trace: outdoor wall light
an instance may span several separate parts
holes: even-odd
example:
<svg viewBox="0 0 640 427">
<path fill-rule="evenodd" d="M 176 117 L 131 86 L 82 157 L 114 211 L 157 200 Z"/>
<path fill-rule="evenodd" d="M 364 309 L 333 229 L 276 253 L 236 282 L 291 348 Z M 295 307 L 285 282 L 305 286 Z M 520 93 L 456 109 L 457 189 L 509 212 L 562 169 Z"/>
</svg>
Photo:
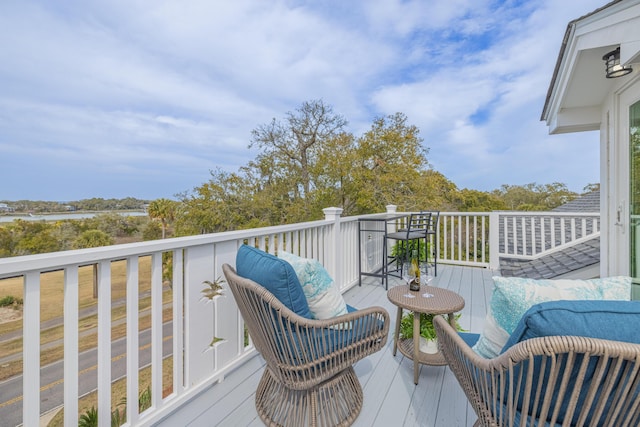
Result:
<svg viewBox="0 0 640 427">
<path fill-rule="evenodd" d="M 620 47 L 604 55 L 602 59 L 605 61 L 606 69 L 606 78 L 615 78 L 624 76 L 632 72 L 633 70 L 631 66 L 622 66 L 620 63 Z"/>
</svg>

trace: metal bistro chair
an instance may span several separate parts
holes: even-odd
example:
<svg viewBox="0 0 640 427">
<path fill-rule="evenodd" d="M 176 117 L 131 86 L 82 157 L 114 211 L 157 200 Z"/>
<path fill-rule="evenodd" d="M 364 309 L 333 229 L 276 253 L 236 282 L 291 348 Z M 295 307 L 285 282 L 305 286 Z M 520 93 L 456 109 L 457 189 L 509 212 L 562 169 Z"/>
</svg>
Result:
<svg viewBox="0 0 640 427">
<path fill-rule="evenodd" d="M 438 245 L 438 236 L 437 232 L 438 230 L 440 211 L 431 212 L 429 224 L 426 232 L 427 234 L 426 239 L 427 245 L 426 250 L 427 262 L 429 265 L 429 253 L 433 258 L 434 276 L 437 276 Z"/>
<path fill-rule="evenodd" d="M 387 264 L 396 263 L 396 269 L 387 270 L 396 274 L 402 278 L 402 269 L 405 263 L 410 262 L 412 247 L 411 242 L 416 242 L 415 250 L 420 258 L 420 253 L 421 242 L 422 240 L 426 251 L 428 248 L 428 231 L 431 221 L 431 212 L 410 213 L 409 219 L 407 223 L 407 227 L 396 232 L 387 234 L 386 239 L 395 241 L 397 245 L 395 249 L 395 255 L 390 256 Z"/>
<path fill-rule="evenodd" d="M 270 426 L 347 426 L 352 424 L 360 413 L 363 401 L 362 388 L 352 366 L 356 362 L 382 349 L 386 342 L 390 323 L 388 313 L 382 307 L 370 307 L 326 320 L 305 319 L 288 308 L 263 286 L 249 279 L 238 275 L 233 267 L 224 263 L 223 271 L 255 347 L 265 360 L 266 366 L 256 392 L 255 401 L 257 412 L 264 423 Z"/>
</svg>

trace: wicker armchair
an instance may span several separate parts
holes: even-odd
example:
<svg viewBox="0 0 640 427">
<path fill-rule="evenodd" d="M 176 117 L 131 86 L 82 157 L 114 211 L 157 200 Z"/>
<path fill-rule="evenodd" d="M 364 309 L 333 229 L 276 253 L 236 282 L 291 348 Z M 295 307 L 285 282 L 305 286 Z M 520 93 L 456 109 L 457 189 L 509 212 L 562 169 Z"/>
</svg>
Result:
<svg viewBox="0 0 640 427">
<path fill-rule="evenodd" d="M 573 336 L 551 336 L 528 339 L 520 342 L 494 359 L 485 359 L 476 354 L 444 318 L 438 316 L 434 321 L 440 348 L 478 417 L 475 426 L 530 426 L 534 425 L 619 426 L 640 426 L 640 345 L 623 342 Z"/>
<path fill-rule="evenodd" d="M 266 360 L 266 367 L 256 392 L 256 406 L 259 416 L 267 425 L 316 426 L 350 425 L 359 416 L 364 394 L 352 366 L 355 362 L 382 349 L 386 342 L 389 328 L 389 315 L 383 308 L 373 307 L 356 311 L 328 320 L 311 320 L 300 316 L 290 310 L 265 288 L 253 281 L 239 276 L 233 267 L 224 264 L 223 271 L 256 348 Z"/>
</svg>

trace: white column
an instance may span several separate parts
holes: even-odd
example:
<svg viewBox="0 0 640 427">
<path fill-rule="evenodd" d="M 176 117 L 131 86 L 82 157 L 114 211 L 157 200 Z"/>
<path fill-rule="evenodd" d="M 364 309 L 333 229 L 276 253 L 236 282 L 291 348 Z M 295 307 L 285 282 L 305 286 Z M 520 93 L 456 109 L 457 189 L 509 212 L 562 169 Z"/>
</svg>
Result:
<svg viewBox="0 0 640 427">
<path fill-rule="evenodd" d="M 500 228 L 499 219 L 499 213 L 495 211 L 491 211 L 489 215 L 489 267 L 494 270 L 499 270 L 499 226 Z"/>
<path fill-rule="evenodd" d="M 330 265 L 325 266 L 332 276 L 335 282 L 341 290 L 345 286 L 343 274 L 343 267 L 344 259 L 342 249 L 344 244 L 341 229 L 341 225 L 340 221 L 343 209 L 338 207 L 329 207 L 322 210 L 325 216 L 325 220 L 333 222 L 331 242 L 330 245 L 330 253 L 326 255 Z"/>
</svg>

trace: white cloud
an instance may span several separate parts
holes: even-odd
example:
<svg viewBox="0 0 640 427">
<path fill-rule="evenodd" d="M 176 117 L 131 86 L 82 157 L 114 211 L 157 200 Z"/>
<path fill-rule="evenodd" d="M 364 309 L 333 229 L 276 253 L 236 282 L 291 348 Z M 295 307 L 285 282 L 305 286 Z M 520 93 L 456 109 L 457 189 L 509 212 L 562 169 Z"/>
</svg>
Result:
<svg viewBox="0 0 640 427">
<path fill-rule="evenodd" d="M 252 129 L 297 108 L 303 101 L 322 98 L 350 121 L 352 131 L 358 134 L 370 127 L 373 117 L 403 111 L 422 131 L 432 164 L 460 187 L 491 189 L 503 184 L 554 180 L 570 183 L 576 189 L 597 178 L 597 171 L 589 174 L 566 160 L 591 165 L 598 154 L 584 151 L 584 140 L 590 148 L 597 135 L 547 136 L 545 126 L 538 120 L 566 23 L 601 6 L 601 1 L 567 2 L 504 2 L 461 0 L 418 1 L 382 0 L 363 2 L 283 0 L 274 2 L 243 0 L 231 2 L 156 2 L 148 0 L 100 3 L 11 0 L 0 5 L 0 58 L 0 155 L 13 161 L 11 166 L 0 170 L 0 179 L 6 182 L 15 170 L 32 168 L 41 176 L 56 177 L 55 192 L 42 194 L 37 181 L 26 180 L 13 188 L 3 188 L 0 199 L 33 198 L 75 198 L 97 196 L 104 190 L 117 196 L 168 197 L 203 183 L 216 165 L 233 171 L 256 155 L 248 149 Z M 81 181 L 66 171 L 83 167 L 89 174 Z"/>
</svg>

